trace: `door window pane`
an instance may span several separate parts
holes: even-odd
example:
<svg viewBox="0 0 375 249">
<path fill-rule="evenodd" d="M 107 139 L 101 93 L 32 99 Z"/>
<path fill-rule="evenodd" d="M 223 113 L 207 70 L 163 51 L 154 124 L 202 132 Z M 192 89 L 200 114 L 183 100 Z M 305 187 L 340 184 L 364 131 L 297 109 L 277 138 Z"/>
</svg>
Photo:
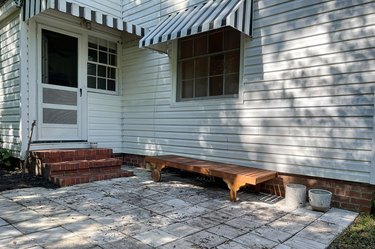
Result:
<svg viewBox="0 0 375 249">
<path fill-rule="evenodd" d="M 46 30 L 42 30 L 42 79 L 43 83 L 48 84 L 71 87 L 77 87 L 78 83 L 78 39 L 73 37 L 50 31 Z"/>
</svg>

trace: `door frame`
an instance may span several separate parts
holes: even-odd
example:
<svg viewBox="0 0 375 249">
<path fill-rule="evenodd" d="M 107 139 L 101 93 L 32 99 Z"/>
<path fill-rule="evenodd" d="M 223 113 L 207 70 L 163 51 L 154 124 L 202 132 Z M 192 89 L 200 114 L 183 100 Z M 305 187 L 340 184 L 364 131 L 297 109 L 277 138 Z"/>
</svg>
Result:
<svg viewBox="0 0 375 249">
<path fill-rule="evenodd" d="M 37 57 L 36 64 L 36 117 L 38 121 L 37 130 L 37 141 L 87 141 L 88 136 L 87 131 L 88 126 L 87 121 L 88 120 L 87 113 L 87 87 L 86 89 L 87 81 L 87 67 L 81 66 L 87 64 L 87 50 L 85 44 L 87 44 L 87 36 L 81 33 L 68 30 L 62 25 L 58 27 L 48 25 L 38 22 L 36 25 L 36 47 L 37 45 L 36 53 Z M 42 29 L 55 32 L 77 38 L 78 54 L 78 73 L 77 96 L 77 117 L 78 135 L 77 139 L 65 139 L 62 137 L 59 139 L 49 139 L 43 138 L 42 107 L 43 88 L 42 85 Z M 82 89 L 82 95 L 80 98 L 79 95 L 80 89 Z M 50 127 L 59 126 L 51 124 Z M 53 88 L 59 88 L 59 85 Z"/>
</svg>

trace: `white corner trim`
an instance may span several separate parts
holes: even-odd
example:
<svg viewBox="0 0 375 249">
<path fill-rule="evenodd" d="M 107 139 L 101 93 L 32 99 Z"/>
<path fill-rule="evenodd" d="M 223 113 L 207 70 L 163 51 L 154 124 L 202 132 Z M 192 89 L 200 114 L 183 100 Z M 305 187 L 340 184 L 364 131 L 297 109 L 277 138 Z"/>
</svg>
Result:
<svg viewBox="0 0 375 249">
<path fill-rule="evenodd" d="M 374 100 L 373 117 L 373 124 L 372 141 L 372 158 L 370 172 L 370 184 L 371 184 L 375 185 L 375 92 L 374 95 Z"/>
<path fill-rule="evenodd" d="M 29 76 L 28 66 L 29 62 L 28 57 L 28 25 L 22 21 L 22 17 L 20 14 L 19 18 L 20 22 L 20 72 L 20 110 L 21 114 L 20 123 L 20 129 L 19 133 L 20 137 L 21 147 L 20 155 L 21 159 L 24 159 L 27 148 L 29 137 L 29 102 L 28 104 L 29 96 L 29 86 L 28 82 Z"/>
</svg>

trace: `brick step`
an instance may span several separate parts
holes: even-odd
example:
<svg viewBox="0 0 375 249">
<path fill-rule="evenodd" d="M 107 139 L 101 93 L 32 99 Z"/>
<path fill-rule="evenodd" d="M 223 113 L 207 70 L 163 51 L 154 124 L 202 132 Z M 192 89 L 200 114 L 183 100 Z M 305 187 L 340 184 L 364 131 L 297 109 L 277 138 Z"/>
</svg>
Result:
<svg viewBox="0 0 375 249">
<path fill-rule="evenodd" d="M 95 168 L 91 168 L 76 170 L 64 171 L 52 172 L 49 176 L 49 178 L 59 176 L 65 176 L 84 175 L 97 174 L 116 173 L 121 172 L 121 166 L 107 166 L 105 167 Z"/>
<path fill-rule="evenodd" d="M 122 162 L 120 159 L 114 158 L 104 158 L 106 159 L 85 160 L 79 160 L 62 162 L 52 163 L 45 163 L 45 168 L 48 172 L 52 173 L 62 171 L 74 171 L 84 169 L 94 168 L 98 168 L 110 166 L 121 166 Z"/>
<path fill-rule="evenodd" d="M 103 173 L 103 172 L 84 175 L 61 176 L 59 176 L 51 177 L 50 180 L 54 183 L 61 187 L 68 186 L 85 183 L 102 180 L 106 180 L 116 178 L 134 176 L 133 172 L 124 170 L 119 171 L 121 172 L 111 173 Z"/>
<path fill-rule="evenodd" d="M 92 160 L 103 159 L 112 157 L 112 149 L 105 149 L 101 148 L 99 149 L 75 149 L 53 150 L 42 150 L 32 151 L 32 155 L 36 158 L 40 159 L 44 163 L 53 163 L 70 161 L 83 160 Z"/>
</svg>

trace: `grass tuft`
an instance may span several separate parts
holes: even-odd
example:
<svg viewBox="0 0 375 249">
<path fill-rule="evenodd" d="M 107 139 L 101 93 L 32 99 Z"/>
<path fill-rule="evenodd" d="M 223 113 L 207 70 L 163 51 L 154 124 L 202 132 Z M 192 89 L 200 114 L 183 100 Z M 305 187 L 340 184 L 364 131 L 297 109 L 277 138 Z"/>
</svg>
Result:
<svg viewBox="0 0 375 249">
<path fill-rule="evenodd" d="M 371 249 L 375 248 L 375 216 L 368 214 L 360 214 L 351 226 L 332 243 L 329 247 L 329 249 L 347 249 L 352 248 Z"/>
</svg>

